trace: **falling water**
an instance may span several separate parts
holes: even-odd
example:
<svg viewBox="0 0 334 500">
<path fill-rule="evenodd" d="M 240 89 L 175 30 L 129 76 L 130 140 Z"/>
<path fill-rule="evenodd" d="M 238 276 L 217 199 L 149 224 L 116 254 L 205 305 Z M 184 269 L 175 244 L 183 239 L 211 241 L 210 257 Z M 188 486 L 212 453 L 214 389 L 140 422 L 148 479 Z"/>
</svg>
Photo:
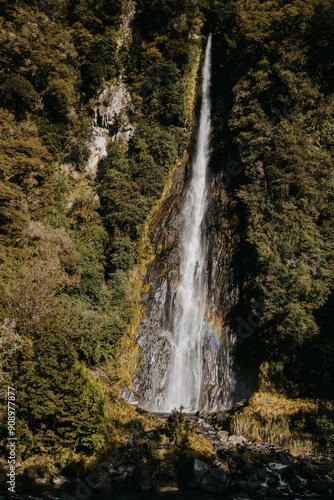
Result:
<svg viewBox="0 0 334 500">
<path fill-rule="evenodd" d="M 180 282 L 174 302 L 176 308 L 173 329 L 173 350 L 171 355 L 170 370 L 165 391 L 165 410 L 170 410 L 181 405 L 190 410 L 199 407 L 201 395 L 202 382 L 204 324 L 204 315 L 207 295 L 206 278 L 206 266 L 205 243 L 202 228 L 202 224 L 206 207 L 206 196 L 207 192 L 206 183 L 207 170 L 210 154 L 209 136 L 211 123 L 210 116 L 211 34 L 207 43 L 203 73 L 202 100 L 195 158 L 192 167 L 192 177 L 188 190 L 183 211 L 183 226 L 181 235 L 180 256 Z"/>
<path fill-rule="evenodd" d="M 183 198 L 182 193 L 183 183 L 174 183 L 160 210 L 152 222 L 151 243 L 157 251 L 147 268 L 143 281 L 145 288 L 142 294 L 142 315 L 138 326 L 136 340 L 140 351 L 133 374 L 133 385 L 124 389 L 122 394 L 130 402 L 150 411 L 168 412 L 183 405 L 187 410 L 203 409 L 213 411 L 231 406 L 235 383 L 234 360 L 235 336 L 226 320 L 226 316 L 237 299 L 238 293 L 233 280 L 233 271 L 230 267 L 230 257 L 225 239 L 216 231 L 222 221 L 216 217 L 223 212 L 222 199 L 216 195 L 217 179 L 208 176 L 208 165 L 210 158 L 210 101 L 211 39 L 210 35 L 207 45 L 203 70 L 202 99 L 196 149 L 192 166 L 191 177 Z"/>
</svg>

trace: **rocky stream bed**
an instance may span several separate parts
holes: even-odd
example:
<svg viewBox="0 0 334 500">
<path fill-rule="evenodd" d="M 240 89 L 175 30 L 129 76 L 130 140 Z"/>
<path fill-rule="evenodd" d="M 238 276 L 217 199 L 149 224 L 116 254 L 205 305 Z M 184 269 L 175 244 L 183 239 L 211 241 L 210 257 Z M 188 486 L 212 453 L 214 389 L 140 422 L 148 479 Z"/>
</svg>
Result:
<svg viewBox="0 0 334 500">
<path fill-rule="evenodd" d="M 181 458 L 162 467 L 154 467 L 145 460 L 130 460 L 131 454 L 136 442 L 146 437 L 144 431 L 136 431 L 124 446 L 128 451 L 112 453 L 106 461 L 96 467 L 95 471 L 80 479 L 71 480 L 62 476 L 54 478 L 51 483 L 41 480 L 34 484 L 26 484 L 18 482 L 17 494 L 10 495 L 11 500 L 31 500 L 45 498 L 61 498 L 65 500 L 112 499 L 125 500 L 150 498 L 201 499 L 219 498 L 228 500 L 241 499 L 318 499 L 322 500 L 334 498 L 333 457 L 321 455 L 302 455 L 295 457 L 286 451 L 266 443 L 251 443 L 241 436 L 230 435 L 206 419 L 198 417 L 190 417 L 190 425 L 196 427 L 196 433 L 210 441 L 214 451 L 209 461 L 193 457 Z M 153 445 L 161 449 L 173 448 L 174 444 L 169 442 Z M 0 500 L 7 500 L 9 496 L 5 494 L 5 484 L 3 483 Z M 160 417 L 159 421 L 165 421 L 166 417 Z"/>
<path fill-rule="evenodd" d="M 110 485 L 117 486 L 127 485 L 131 488 L 141 492 L 170 493 L 179 493 L 191 490 L 203 492 L 201 498 L 248 499 L 301 499 L 312 498 L 325 499 L 334 498 L 333 462 L 331 457 L 320 455 L 302 455 L 296 458 L 286 451 L 266 443 L 251 443 L 241 436 L 229 435 L 227 431 L 218 430 L 203 418 L 196 419 L 196 432 L 210 441 L 215 451 L 209 462 L 195 458 L 180 461 L 160 470 L 152 470 L 144 464 L 140 466 L 130 465 L 110 465 L 109 474 Z M 159 446 L 168 446 L 171 444 L 167 443 Z M 202 496 L 205 492 L 209 496 Z"/>
</svg>

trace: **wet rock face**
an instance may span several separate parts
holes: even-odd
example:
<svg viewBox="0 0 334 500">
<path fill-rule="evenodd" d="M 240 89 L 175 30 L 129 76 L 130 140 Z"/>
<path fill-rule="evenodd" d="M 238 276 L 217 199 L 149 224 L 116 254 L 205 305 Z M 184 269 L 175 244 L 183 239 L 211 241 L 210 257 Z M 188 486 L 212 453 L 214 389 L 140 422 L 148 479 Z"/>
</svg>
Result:
<svg viewBox="0 0 334 500">
<path fill-rule="evenodd" d="M 170 189 L 150 224 L 149 233 L 150 244 L 155 256 L 148 266 L 143 280 L 142 307 L 144 313 L 137 332 L 137 341 L 140 347 L 141 356 L 137 364 L 132 395 L 125 394 L 130 401 L 138 403 L 140 407 L 148 409 L 163 409 L 164 393 L 168 380 L 173 338 L 173 319 L 178 306 L 175 302 L 176 291 L 180 280 L 180 232 L 182 228 L 182 210 L 189 181 L 190 165 L 181 165 L 174 171 Z M 229 226 L 225 213 L 229 204 L 221 178 L 212 176 L 208 183 L 208 198 L 203 230 L 207 259 L 207 300 L 205 312 L 205 336 L 203 344 L 203 359 L 201 408 L 212 410 L 231 406 L 233 389 L 235 384 L 233 368 L 235 337 L 227 321 L 228 314 L 237 301 L 238 289 L 233 271 L 231 248 L 237 244 L 237 237 Z"/>
<path fill-rule="evenodd" d="M 179 277 L 179 255 L 178 248 L 181 223 L 180 208 L 184 195 L 184 188 L 185 172 L 184 167 L 179 167 L 174 172 L 171 188 L 160 209 L 151 222 L 149 234 L 149 240 L 155 256 L 147 268 L 143 283 L 142 306 L 146 309 L 137 331 L 137 341 L 140 347 L 141 357 L 138 361 L 137 372 L 134 378 L 134 389 L 129 399 L 133 401 L 137 401 L 142 408 L 150 409 L 153 401 L 158 406 L 163 403 L 163 391 L 166 387 L 171 350 L 172 335 L 169 329 L 172 321 L 171 312 L 172 301 L 175 294 L 175 286 Z"/>
<path fill-rule="evenodd" d="M 234 272 L 232 258 L 232 249 L 238 245 L 238 238 L 230 226 L 226 214 L 230 203 L 224 189 L 221 176 L 216 176 L 210 180 L 208 194 L 208 204 L 205 219 L 205 223 L 207 266 L 207 278 L 208 296 L 206 308 L 206 313 L 208 329 L 204 347 L 203 386 L 202 408 L 210 410 L 216 410 L 232 406 L 232 396 L 235 384 L 234 364 L 236 341 L 235 335 L 232 331 L 228 319 L 231 309 L 236 305 L 238 298 L 238 290 L 237 281 Z"/>
</svg>

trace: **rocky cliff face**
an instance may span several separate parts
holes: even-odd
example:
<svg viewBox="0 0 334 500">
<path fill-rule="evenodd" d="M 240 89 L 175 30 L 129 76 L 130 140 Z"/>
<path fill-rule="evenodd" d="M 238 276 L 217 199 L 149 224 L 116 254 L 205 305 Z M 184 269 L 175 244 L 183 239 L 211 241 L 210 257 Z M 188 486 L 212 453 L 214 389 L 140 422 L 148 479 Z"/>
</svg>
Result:
<svg viewBox="0 0 334 500">
<path fill-rule="evenodd" d="M 141 296 L 141 307 L 144 312 L 137 331 L 137 341 L 140 348 L 140 355 L 137 361 L 132 393 L 125 394 L 130 401 L 137 402 L 143 408 L 159 408 L 167 381 L 171 351 L 173 316 L 173 302 L 180 277 L 179 258 L 180 233 L 182 222 L 182 209 L 189 180 L 190 163 L 184 162 L 174 170 L 170 187 L 160 207 L 152 219 L 149 227 L 148 238 L 155 256 L 148 265 L 143 281 Z M 201 399 L 203 408 L 210 409 L 225 408 L 231 405 L 235 381 L 233 365 L 235 342 L 235 336 L 232 332 L 227 318 L 230 311 L 237 302 L 238 292 L 232 264 L 232 250 L 236 245 L 236 237 L 229 225 L 226 213 L 230 205 L 220 177 L 211 175 L 209 180 L 207 209 L 204 221 L 207 245 L 207 271 L 208 293 L 205 316 L 206 322 L 206 333 L 203 349 L 203 389 Z"/>
<path fill-rule="evenodd" d="M 115 82 L 107 86 L 98 98 L 92 119 L 91 143 L 90 145 L 91 155 L 86 167 L 86 171 L 95 175 L 99 161 L 107 155 L 107 144 L 108 140 L 117 141 L 121 139 L 128 143 L 134 132 L 134 126 L 130 123 L 129 114 L 132 107 L 130 94 L 122 77 L 119 77 Z"/>
<path fill-rule="evenodd" d="M 87 173 L 95 175 L 99 161 L 107 155 L 107 144 L 108 140 L 117 141 L 121 139 L 128 143 L 134 133 L 135 128 L 131 123 L 129 115 L 133 109 L 130 93 L 125 82 L 124 75 L 120 75 L 115 81 L 107 83 L 104 89 L 97 97 L 91 123 L 90 157 L 87 163 L 86 168 Z M 122 17 L 117 40 L 117 50 L 119 51 L 122 47 L 129 48 L 132 37 L 131 23 L 135 15 L 136 7 L 134 0 L 128 0 L 125 13 Z"/>
</svg>

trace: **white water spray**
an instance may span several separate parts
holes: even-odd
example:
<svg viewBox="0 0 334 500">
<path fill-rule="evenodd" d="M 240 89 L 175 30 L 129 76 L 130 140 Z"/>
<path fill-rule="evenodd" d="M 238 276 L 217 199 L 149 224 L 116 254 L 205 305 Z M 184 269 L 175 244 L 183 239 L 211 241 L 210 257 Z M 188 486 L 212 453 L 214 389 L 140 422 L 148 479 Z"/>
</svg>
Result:
<svg viewBox="0 0 334 500">
<path fill-rule="evenodd" d="M 165 412 L 182 405 L 188 410 L 199 408 L 200 404 L 202 388 L 204 326 L 204 315 L 207 295 L 206 276 L 206 261 L 205 242 L 202 229 L 202 224 L 206 208 L 207 189 L 206 184 L 207 171 L 210 155 L 210 148 L 209 139 L 211 123 L 210 118 L 210 95 L 211 49 L 212 41 L 210 35 L 207 44 L 203 69 L 202 100 L 195 158 L 192 167 L 192 176 L 186 197 L 183 213 L 183 227 L 181 236 L 180 255 L 180 273 L 181 281 L 174 302 L 175 312 L 173 334 L 173 349 L 171 357 L 170 370 L 164 396 L 165 402 Z"/>
</svg>

